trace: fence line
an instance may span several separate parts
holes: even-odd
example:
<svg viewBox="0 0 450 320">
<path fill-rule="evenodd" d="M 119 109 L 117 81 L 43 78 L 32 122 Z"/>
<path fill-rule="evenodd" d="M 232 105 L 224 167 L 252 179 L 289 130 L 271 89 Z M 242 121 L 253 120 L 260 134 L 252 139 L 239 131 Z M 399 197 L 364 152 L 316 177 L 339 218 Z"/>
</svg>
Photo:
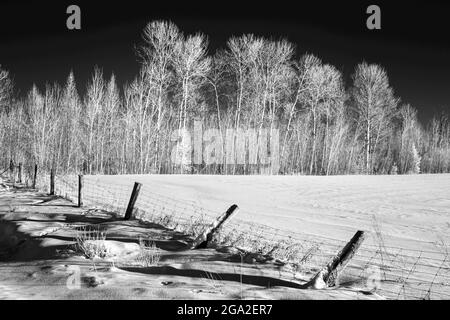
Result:
<svg viewBox="0 0 450 320">
<path fill-rule="evenodd" d="M 369 276 L 366 271 L 370 267 L 377 266 L 381 274 L 381 284 L 377 291 L 388 298 L 420 299 L 425 298 L 450 298 L 450 264 L 445 253 L 441 251 L 410 249 L 392 246 L 378 246 L 364 243 L 349 264 L 341 277 L 356 282 L 365 282 Z M 236 217 L 221 229 L 220 233 L 214 240 L 220 244 L 233 245 L 251 251 L 269 252 L 276 258 L 288 261 L 295 264 L 298 271 L 315 272 L 332 258 L 343 246 L 346 242 L 327 237 L 283 230 L 254 222 L 250 222 Z M 199 235 L 221 212 L 204 208 L 194 202 L 181 200 L 151 191 L 143 185 L 135 205 L 135 217 L 144 221 L 155 222 L 195 237 Z M 82 192 L 84 205 L 114 212 L 119 217 L 124 217 L 133 183 L 106 183 L 93 179 L 85 179 Z M 78 199 L 78 175 L 61 175 L 55 174 L 55 194 L 77 203 Z M 47 193 L 50 191 L 50 172 L 39 172 L 36 178 L 36 189 Z M 26 184 L 33 179 L 24 178 Z M 26 175 L 33 170 L 23 170 Z"/>
</svg>

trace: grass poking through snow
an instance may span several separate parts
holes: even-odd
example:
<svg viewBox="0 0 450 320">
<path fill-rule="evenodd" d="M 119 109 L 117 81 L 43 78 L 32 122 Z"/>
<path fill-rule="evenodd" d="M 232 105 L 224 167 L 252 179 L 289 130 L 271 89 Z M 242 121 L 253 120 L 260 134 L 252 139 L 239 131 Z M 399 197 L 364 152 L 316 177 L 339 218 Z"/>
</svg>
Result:
<svg viewBox="0 0 450 320">
<path fill-rule="evenodd" d="M 106 232 L 99 227 L 91 226 L 84 226 L 77 230 L 75 249 L 79 252 L 83 254 L 86 258 L 91 259 L 96 258 L 94 257 L 105 258 L 107 255 L 107 249 L 105 244 L 106 236 Z"/>
<path fill-rule="evenodd" d="M 139 239 L 139 244 L 140 250 L 136 260 L 141 265 L 145 267 L 155 266 L 159 263 L 161 256 L 160 250 L 156 246 L 154 242 L 149 239 L 144 240 L 141 236 Z"/>
</svg>

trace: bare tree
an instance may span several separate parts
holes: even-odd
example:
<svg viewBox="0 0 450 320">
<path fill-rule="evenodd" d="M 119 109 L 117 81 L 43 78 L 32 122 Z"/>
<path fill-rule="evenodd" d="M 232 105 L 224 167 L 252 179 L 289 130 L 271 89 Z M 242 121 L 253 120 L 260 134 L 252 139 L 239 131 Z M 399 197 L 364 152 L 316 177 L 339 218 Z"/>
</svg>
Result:
<svg viewBox="0 0 450 320">
<path fill-rule="evenodd" d="M 62 96 L 61 107 L 62 124 L 61 131 L 60 149 L 62 153 L 63 164 L 62 162 L 63 170 L 71 171 L 72 170 L 77 170 L 79 165 L 80 147 L 79 141 L 80 131 L 79 121 L 81 113 L 80 100 L 77 92 L 75 80 L 73 72 L 71 72 L 67 79 L 66 85 L 63 90 Z"/>
<path fill-rule="evenodd" d="M 237 129 L 240 125 L 240 120 L 242 115 L 244 102 L 250 91 L 252 84 L 250 80 L 250 71 L 252 58 L 252 54 L 255 50 L 254 48 L 258 45 L 254 36 L 252 35 L 242 35 L 244 36 L 230 38 L 227 43 L 227 50 L 225 51 L 226 61 L 230 73 L 235 80 L 234 82 L 235 86 L 235 100 L 236 102 L 234 108 L 234 128 Z"/>
<path fill-rule="evenodd" d="M 244 166 L 228 165 L 242 159 L 242 154 L 225 155 L 224 150 L 228 148 L 223 137 L 228 128 L 241 132 L 250 128 L 258 128 L 257 138 L 263 137 L 262 128 L 279 129 L 282 138 L 281 161 L 281 173 L 330 174 L 389 173 L 396 163 L 400 165 L 399 173 L 418 172 L 450 172 L 450 123 L 448 115 L 444 114 L 435 117 L 428 126 L 423 127 L 418 123 L 416 110 L 410 105 L 397 109 L 398 101 L 389 83 L 386 71 L 379 65 L 363 63 L 357 66 L 353 75 L 353 84 L 347 91 L 340 71 L 309 53 L 294 61 L 295 49 L 287 40 L 273 40 L 251 35 L 232 37 L 224 50 L 208 55 L 208 41 L 203 34 L 183 35 L 176 25 L 168 21 L 155 21 L 148 23 L 143 32 L 143 43 L 137 50 L 142 63 L 139 73 L 134 80 L 119 90 L 114 75 L 106 82 L 100 69 L 96 68 L 83 97 L 78 97 L 73 72 L 62 88 L 59 84 L 47 85 L 44 93 L 34 85 L 25 97 L 13 97 L 11 77 L 7 71 L 0 69 L 0 159 L 6 166 L 12 160 L 48 168 L 57 166 L 60 173 L 72 172 L 84 169 L 91 173 L 179 173 L 178 167 L 173 165 L 174 132 L 178 133 L 175 154 L 189 158 L 190 138 L 185 131 L 194 119 L 201 119 L 203 128 L 217 130 L 222 138 L 219 142 L 225 166 L 220 165 L 196 167 L 198 173 L 261 173 L 265 167 L 261 161 L 255 166 L 250 165 L 249 151 L 245 151 Z M 191 164 L 186 162 L 181 167 L 181 172 L 193 172 Z M 271 133 L 264 141 L 273 142 Z"/>
<path fill-rule="evenodd" d="M 319 128 L 319 122 L 323 114 L 326 120 L 324 146 L 326 148 L 330 118 L 342 102 L 344 97 L 344 93 L 341 73 L 331 65 L 323 64 L 317 59 L 310 57 L 309 68 L 305 70 L 304 83 L 305 88 L 300 97 L 302 102 L 310 114 L 312 123 L 311 154 L 309 169 L 309 174 L 318 173 L 317 151 Z"/>
<path fill-rule="evenodd" d="M 359 120 L 364 127 L 366 156 L 366 172 L 371 175 L 373 166 L 371 161 L 372 155 L 376 149 L 377 145 L 387 136 L 386 131 L 395 113 L 398 102 L 398 99 L 394 97 L 393 89 L 390 87 L 388 77 L 386 71 L 380 65 L 363 63 L 357 66 L 353 77 L 353 83 L 352 94 L 359 117 Z"/>
<path fill-rule="evenodd" d="M 401 173 L 407 173 L 413 170 L 415 166 L 414 161 L 414 157 L 413 152 L 419 146 L 420 132 L 420 127 L 417 120 L 417 110 L 408 104 L 401 107 L 399 112 L 401 119 L 400 149 L 399 152 L 399 167 Z"/>
<path fill-rule="evenodd" d="M 121 99 L 119 90 L 117 86 L 115 75 L 112 74 L 109 81 L 106 85 L 105 89 L 105 93 L 103 101 L 103 110 L 101 119 L 100 142 L 100 154 L 99 158 L 100 166 L 99 171 L 105 174 L 105 168 L 107 169 L 107 173 L 118 172 L 118 165 L 114 164 L 117 159 L 114 159 L 119 143 L 118 136 L 119 138 L 118 129 L 119 111 L 121 108 Z"/>
<path fill-rule="evenodd" d="M 292 122 L 300 110 L 301 108 L 300 100 L 301 96 L 308 88 L 306 82 L 312 69 L 314 65 L 320 64 L 320 59 L 313 55 L 307 54 L 300 58 L 299 62 L 294 63 L 295 71 L 295 78 L 293 82 L 294 92 L 292 102 L 285 105 L 285 113 L 287 117 L 287 124 L 284 137 L 282 151 L 282 159 L 284 159 L 288 137 L 291 127 Z"/>
<path fill-rule="evenodd" d="M 144 43 L 139 49 L 139 53 L 143 59 L 143 69 L 146 74 L 145 78 L 148 86 L 152 86 L 154 90 L 153 95 L 157 109 L 157 129 L 159 130 L 161 125 L 163 113 L 163 108 L 167 98 L 168 90 L 173 80 L 173 72 L 171 67 L 176 48 L 182 40 L 182 35 L 177 27 L 174 23 L 167 21 L 153 21 L 146 26 L 143 32 Z"/>
<path fill-rule="evenodd" d="M 195 35 L 189 36 L 177 42 L 173 59 L 173 64 L 175 71 L 178 87 L 177 91 L 179 98 L 179 117 L 178 134 L 185 131 L 189 113 L 198 108 L 198 102 L 197 98 L 199 94 L 199 90 L 205 82 L 210 69 L 211 61 L 207 54 L 208 41 L 204 35 L 199 33 Z"/>
<path fill-rule="evenodd" d="M 9 72 L 5 70 L 1 69 L 1 64 L 0 67 L 0 110 L 8 104 L 10 97 L 12 89 L 12 82 L 9 76 Z"/>
</svg>

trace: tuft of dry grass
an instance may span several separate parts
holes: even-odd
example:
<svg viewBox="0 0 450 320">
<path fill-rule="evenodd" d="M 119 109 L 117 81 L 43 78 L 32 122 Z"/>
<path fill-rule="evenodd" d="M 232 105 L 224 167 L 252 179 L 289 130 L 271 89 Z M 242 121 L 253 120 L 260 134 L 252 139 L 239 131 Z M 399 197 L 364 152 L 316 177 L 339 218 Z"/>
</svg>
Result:
<svg viewBox="0 0 450 320">
<path fill-rule="evenodd" d="M 218 274 L 214 275 L 213 273 L 206 271 L 205 270 L 206 277 L 203 277 L 205 278 L 208 285 L 214 292 L 217 292 L 222 293 L 221 287 L 223 287 L 223 285 L 221 282 L 220 276 Z"/>
<path fill-rule="evenodd" d="M 197 237 L 204 232 L 204 230 L 210 225 L 207 221 L 206 217 L 202 212 L 201 214 L 195 217 L 196 216 L 191 216 L 189 222 L 184 227 L 182 231 L 187 234 L 191 235 L 195 238 Z"/>
<path fill-rule="evenodd" d="M 86 258 L 91 259 L 96 258 L 94 257 L 105 258 L 107 255 L 107 249 L 105 244 L 106 236 L 106 232 L 99 227 L 91 226 L 83 226 L 77 230 L 76 240 L 75 247 L 76 251 L 81 252 Z"/>
<path fill-rule="evenodd" d="M 141 265 L 145 267 L 156 266 L 159 262 L 161 257 L 161 253 L 159 249 L 160 248 L 157 248 L 154 242 L 149 239 L 144 240 L 141 236 L 139 239 L 139 244 L 140 250 L 138 256 L 136 257 L 136 261 Z"/>
</svg>

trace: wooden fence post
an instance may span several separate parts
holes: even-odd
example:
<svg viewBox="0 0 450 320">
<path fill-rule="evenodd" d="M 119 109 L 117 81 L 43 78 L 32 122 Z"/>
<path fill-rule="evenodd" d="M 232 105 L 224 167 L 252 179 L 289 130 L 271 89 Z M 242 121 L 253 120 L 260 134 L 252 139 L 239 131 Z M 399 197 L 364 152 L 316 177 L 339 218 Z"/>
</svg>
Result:
<svg viewBox="0 0 450 320">
<path fill-rule="evenodd" d="M 22 183 L 22 163 L 19 163 L 18 170 L 18 182 L 21 183 Z"/>
<path fill-rule="evenodd" d="M 55 195 L 55 171 L 53 167 L 50 172 L 50 195 Z"/>
<path fill-rule="evenodd" d="M 9 171 L 10 169 L 10 181 L 11 179 L 13 183 L 15 182 L 14 169 L 14 164 L 12 158 L 10 161 Z"/>
<path fill-rule="evenodd" d="M 217 218 L 203 233 L 198 236 L 191 246 L 191 249 L 199 249 L 206 248 L 213 238 L 214 234 L 223 226 L 225 222 L 229 219 L 235 214 L 236 214 L 239 208 L 236 204 L 233 204 L 228 210 Z"/>
<path fill-rule="evenodd" d="M 83 203 L 82 196 L 83 180 L 83 175 L 79 175 L 78 178 L 78 207 L 82 207 Z"/>
<path fill-rule="evenodd" d="M 34 172 L 32 187 L 34 189 L 36 189 L 37 175 L 38 169 L 38 165 L 36 164 L 35 163 Z"/>
<path fill-rule="evenodd" d="M 327 266 L 317 273 L 306 285 L 307 288 L 311 288 L 311 287 L 319 289 L 320 288 L 331 287 L 336 285 L 338 277 L 358 250 L 364 240 L 365 236 L 364 231 L 357 231 L 350 241 L 346 244 L 344 248 L 329 262 Z"/>
<path fill-rule="evenodd" d="M 126 211 L 125 215 L 124 220 L 128 220 L 131 219 L 134 207 L 142 185 L 141 183 L 135 182 L 132 192 Z"/>
</svg>

